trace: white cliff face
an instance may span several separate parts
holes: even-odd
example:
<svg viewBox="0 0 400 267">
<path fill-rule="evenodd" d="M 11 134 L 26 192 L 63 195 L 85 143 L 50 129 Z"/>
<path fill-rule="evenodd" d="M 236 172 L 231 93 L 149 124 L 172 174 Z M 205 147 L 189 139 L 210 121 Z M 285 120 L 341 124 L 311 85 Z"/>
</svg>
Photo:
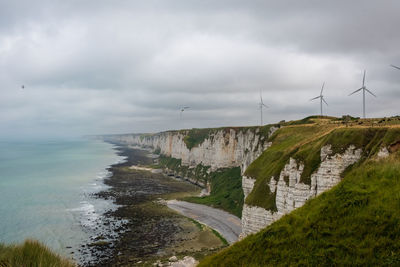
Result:
<svg viewBox="0 0 400 267">
<path fill-rule="evenodd" d="M 210 166 L 212 171 L 221 168 L 235 167 L 240 166 L 243 173 L 251 162 L 255 160 L 271 144 L 265 141 L 266 137 L 260 135 L 258 131 L 246 130 L 248 131 L 230 129 L 229 132 L 221 130 L 212 133 L 198 146 L 188 149 L 184 141 L 185 133 L 173 131 L 160 133 L 153 135 L 146 136 L 134 135 L 121 135 L 110 137 L 107 139 L 133 145 L 152 148 L 154 150 L 160 150 L 161 154 L 182 160 L 182 165 L 189 166 L 195 166 L 199 164 Z M 269 134 L 270 135 L 278 128 L 272 127 Z"/>
<path fill-rule="evenodd" d="M 247 176 L 242 176 L 242 187 L 244 194 L 244 199 L 246 199 L 248 195 L 249 195 L 252 190 L 254 186 L 254 184 L 256 180 L 251 178 L 245 177 Z"/>
<path fill-rule="evenodd" d="M 277 183 L 274 177 L 270 181 L 269 185 L 271 192 L 276 192 L 276 203 L 277 211 L 273 212 L 260 207 L 249 206 L 245 204 L 243 208 L 242 217 L 242 232 L 241 237 L 257 232 L 296 208 L 303 206 L 307 200 L 318 195 L 339 183 L 341 179 L 340 174 L 349 166 L 358 161 L 361 157 L 361 149 L 357 149 L 353 146 L 349 146 L 347 150 L 342 154 L 338 154 L 332 155 L 331 145 L 322 147 L 320 155 L 321 157 L 321 163 L 317 171 L 311 175 L 311 185 L 300 182 L 300 178 L 305 165 L 300 164 L 291 158 L 281 172 Z M 255 180 L 244 177 L 242 183 L 245 196 L 249 194 L 254 186 Z"/>
</svg>

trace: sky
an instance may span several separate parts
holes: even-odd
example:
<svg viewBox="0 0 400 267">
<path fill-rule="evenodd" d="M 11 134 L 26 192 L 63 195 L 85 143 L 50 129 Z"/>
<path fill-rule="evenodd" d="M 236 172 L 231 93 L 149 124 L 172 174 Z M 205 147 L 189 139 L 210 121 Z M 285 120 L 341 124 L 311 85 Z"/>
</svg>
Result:
<svg viewBox="0 0 400 267">
<path fill-rule="evenodd" d="M 347 96 L 362 85 L 363 72 L 366 68 L 366 85 L 377 97 L 366 95 L 367 117 L 379 117 L 400 115 L 400 70 L 390 67 L 390 63 L 400 66 L 400 0 L 341 0 L 331 1 L 309 0 L 264 1 L 220 0 L 161 0 L 157 1 L 109 0 L 0 0 L 0 138 L 20 137 L 75 136 L 93 134 L 156 132 L 172 129 L 256 125 L 260 124 L 260 89 L 265 104 L 269 107 L 263 110 L 264 123 L 271 123 L 319 114 L 319 102 L 309 100 L 319 95 L 322 83 L 325 82 L 324 96 L 329 106 L 324 106 L 324 114 L 335 116 L 349 115 L 362 117 L 362 93 Z M 181 106 L 190 106 L 180 115 Z"/>
</svg>

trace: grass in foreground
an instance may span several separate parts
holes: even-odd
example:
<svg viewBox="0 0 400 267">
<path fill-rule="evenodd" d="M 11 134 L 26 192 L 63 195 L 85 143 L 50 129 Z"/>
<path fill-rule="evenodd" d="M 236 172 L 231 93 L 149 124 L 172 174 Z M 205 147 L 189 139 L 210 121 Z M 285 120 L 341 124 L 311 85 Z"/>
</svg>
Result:
<svg viewBox="0 0 400 267">
<path fill-rule="evenodd" d="M 58 255 L 54 253 L 48 248 L 41 244 L 37 241 L 30 240 L 26 240 L 23 244 L 19 245 L 7 245 L 0 244 L 0 267 L 19 267 L 24 266 L 47 267 L 72 267 L 76 265 L 67 260 L 62 258 Z"/>
<path fill-rule="evenodd" d="M 235 215 L 241 217 L 242 210 L 244 198 L 241 182 L 242 183 L 241 179 L 240 166 L 235 168 L 225 169 L 210 173 L 209 180 L 211 183 L 211 193 L 209 196 L 199 197 L 187 197 L 183 199 L 183 200 L 195 203 L 202 204 L 222 209 Z"/>
<path fill-rule="evenodd" d="M 381 161 L 369 160 L 347 172 L 342 182 L 332 189 L 309 201 L 305 205 L 279 220 L 255 235 L 251 235 L 243 240 L 215 255 L 204 259 L 199 266 L 299 266 L 400 266 L 400 153 L 396 152 L 386 159 Z"/>
</svg>

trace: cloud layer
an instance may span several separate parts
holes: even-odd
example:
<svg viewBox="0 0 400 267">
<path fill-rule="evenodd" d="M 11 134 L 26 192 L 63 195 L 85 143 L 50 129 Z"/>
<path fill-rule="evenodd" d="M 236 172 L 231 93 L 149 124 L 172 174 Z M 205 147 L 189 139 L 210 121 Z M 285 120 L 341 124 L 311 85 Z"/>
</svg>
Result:
<svg viewBox="0 0 400 267">
<path fill-rule="evenodd" d="M 398 33 L 400 2 L 395 0 L 369 1 L 233 1 L 108 1 L 104 0 L 68 1 L 0 1 L 0 136 L 78 135 L 85 134 L 159 131 L 169 129 L 231 125 L 254 125 L 259 123 L 259 89 L 263 90 L 264 101 L 270 108 L 264 111 L 265 122 L 295 119 L 319 113 L 319 103 L 308 100 L 318 94 L 323 81 L 327 82 L 325 96 L 329 104 L 325 109 L 329 115 L 340 116 L 344 114 L 361 116 L 361 95 L 346 96 L 361 86 L 363 69 L 367 69 L 367 85 L 379 98 L 367 97 L 367 116 L 397 116 L 400 97 L 400 71 L 389 67 L 390 63 L 400 65 L 400 37 Z M 180 119 L 179 106 L 191 106 Z"/>
</svg>

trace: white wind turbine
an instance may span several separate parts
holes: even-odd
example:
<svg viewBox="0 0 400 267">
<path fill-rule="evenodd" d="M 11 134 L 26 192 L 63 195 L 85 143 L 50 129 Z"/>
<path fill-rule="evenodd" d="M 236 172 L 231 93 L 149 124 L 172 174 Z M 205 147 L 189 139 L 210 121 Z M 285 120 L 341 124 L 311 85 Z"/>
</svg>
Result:
<svg viewBox="0 0 400 267">
<path fill-rule="evenodd" d="M 363 80 L 362 87 L 356 90 L 350 94 L 349 95 L 349 96 L 354 94 L 360 91 L 361 89 L 363 92 L 363 118 L 366 118 L 365 109 L 365 93 L 366 91 L 375 97 L 377 97 L 376 95 L 371 92 L 371 91 L 366 88 L 365 83 L 366 70 L 364 70 Z"/>
<path fill-rule="evenodd" d="M 322 95 L 324 88 L 325 82 L 324 82 L 321 89 L 320 94 L 320 95 L 309 100 L 311 101 L 319 98 L 320 100 L 320 113 L 322 117 L 323 115 L 323 101 L 328 107 L 328 103 L 325 100 L 323 95 Z"/>
<path fill-rule="evenodd" d="M 260 101 L 259 105 L 260 111 L 260 122 L 262 127 L 263 123 L 263 107 L 267 108 L 269 107 L 265 105 L 262 98 L 262 93 L 260 88 Z"/>
<path fill-rule="evenodd" d="M 180 110 L 180 119 L 182 119 L 182 114 L 185 110 L 191 108 L 187 106 L 183 106 L 185 107 L 181 107 Z"/>
</svg>

